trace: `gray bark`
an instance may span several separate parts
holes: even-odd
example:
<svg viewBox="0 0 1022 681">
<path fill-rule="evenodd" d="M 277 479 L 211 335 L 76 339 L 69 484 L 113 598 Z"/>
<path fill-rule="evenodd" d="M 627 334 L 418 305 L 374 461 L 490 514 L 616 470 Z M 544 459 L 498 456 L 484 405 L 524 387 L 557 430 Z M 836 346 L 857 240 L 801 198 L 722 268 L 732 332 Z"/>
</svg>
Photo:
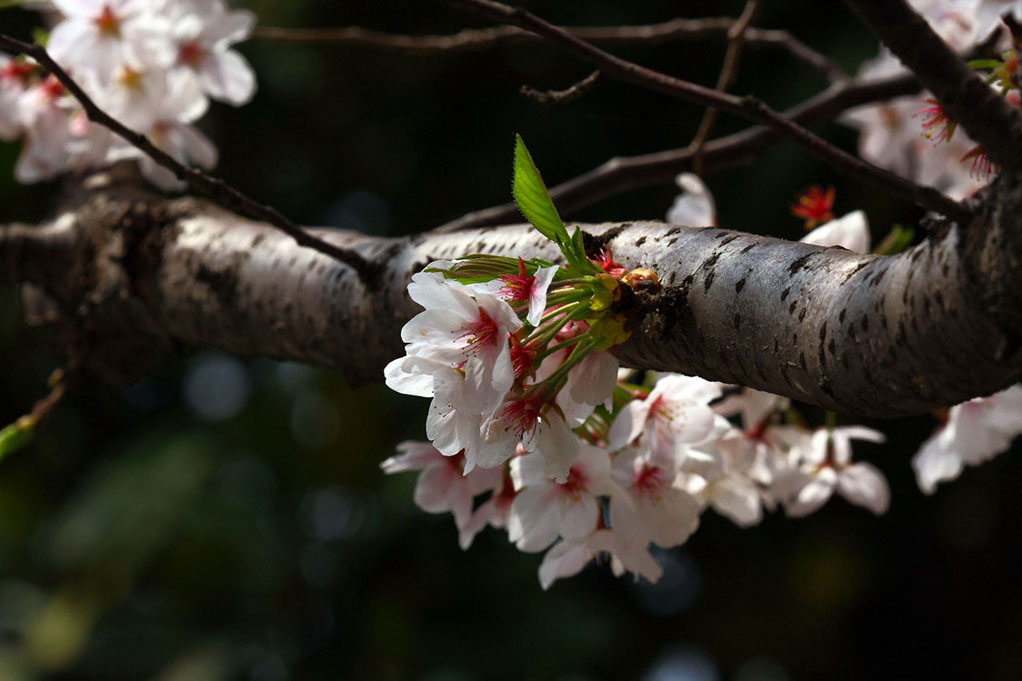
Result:
<svg viewBox="0 0 1022 681">
<path fill-rule="evenodd" d="M 637 294 L 629 309 L 635 335 L 618 350 L 624 365 L 673 371 L 759 388 L 848 413 L 885 417 L 920 412 L 996 391 L 1022 379 L 1022 287 L 1019 179 L 1009 174 L 997 179 L 972 226 L 937 226 L 927 241 L 898 256 L 861 255 L 725 230 L 645 222 L 581 225 L 593 251 L 606 242 L 624 265 L 656 270 L 665 288 L 657 295 Z M 214 347 L 242 355 L 297 360 L 337 369 L 353 382 L 381 380 L 384 363 L 402 353 L 399 329 L 418 309 L 404 294 L 409 277 L 432 260 L 480 252 L 558 260 L 553 246 L 524 225 L 386 239 L 335 230 L 315 230 L 337 246 L 354 249 L 379 268 L 379 274 L 365 282 L 349 267 L 293 242 L 287 235 L 193 198 L 165 201 L 137 187 L 101 177 L 59 217 L 38 228 L 0 227 L 0 264 L 7 280 L 28 284 L 27 306 L 31 321 L 50 323 L 93 372 L 124 383 L 144 373 L 159 354 L 180 346 Z"/>
</svg>

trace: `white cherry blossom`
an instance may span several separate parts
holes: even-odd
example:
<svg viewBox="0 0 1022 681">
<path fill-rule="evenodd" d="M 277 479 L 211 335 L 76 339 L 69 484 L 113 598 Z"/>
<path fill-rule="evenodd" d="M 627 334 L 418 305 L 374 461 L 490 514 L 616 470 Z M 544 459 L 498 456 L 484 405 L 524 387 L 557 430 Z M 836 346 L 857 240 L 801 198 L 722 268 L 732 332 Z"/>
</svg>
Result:
<svg viewBox="0 0 1022 681">
<path fill-rule="evenodd" d="M 924 443 L 912 462 L 919 486 L 926 494 L 933 494 L 938 483 L 957 478 L 965 465 L 977 465 L 990 459 L 1009 448 L 1013 439 L 1022 433 L 1022 386 L 1018 385 L 986 398 L 977 398 L 951 408 L 945 425 L 933 436 Z"/>
<path fill-rule="evenodd" d="M 803 465 L 804 483 L 795 495 L 784 504 L 787 515 L 795 517 L 806 515 L 818 509 L 828 500 L 835 490 L 851 503 L 867 508 L 877 514 L 885 512 L 889 504 L 890 492 L 885 478 L 875 466 L 866 462 L 851 463 L 851 439 L 882 443 L 885 439 L 884 435 L 874 430 L 860 426 L 817 429 L 804 443 L 799 452 Z"/>
<path fill-rule="evenodd" d="M 541 551 L 549 546 L 559 537 L 571 541 L 580 541 L 596 530 L 600 519 L 600 496 L 612 496 L 612 503 L 627 503 L 627 496 L 611 477 L 611 464 L 607 451 L 584 443 L 564 482 L 558 483 L 550 479 L 546 472 L 546 463 L 542 456 L 536 453 L 513 458 L 511 462 L 511 476 L 518 493 L 513 501 L 507 521 L 509 538 L 520 550 L 528 552 Z"/>
<path fill-rule="evenodd" d="M 618 577 L 627 572 L 631 572 L 652 582 L 657 581 L 662 574 L 662 568 L 649 553 L 647 544 L 633 542 L 621 532 L 607 528 L 597 530 L 583 539 L 576 541 L 563 540 L 554 545 L 545 555 L 539 569 L 539 581 L 545 591 L 559 578 L 572 576 L 579 573 L 590 561 L 605 554 L 610 556 L 612 572 Z"/>
<path fill-rule="evenodd" d="M 690 173 L 681 173 L 676 178 L 676 183 L 681 190 L 667 214 L 666 219 L 668 223 L 687 226 L 717 226 L 717 220 L 714 200 L 708 188 L 697 175 Z"/>
<path fill-rule="evenodd" d="M 430 513 L 451 512 L 459 529 L 467 525 L 472 517 L 472 502 L 474 497 L 487 491 L 498 489 L 501 483 L 502 473 L 500 469 L 476 469 L 469 473 L 464 472 L 464 458 L 459 456 L 449 457 L 443 455 L 427 442 L 404 441 L 396 447 L 401 454 L 387 459 L 380 465 L 385 473 L 395 473 L 409 471 L 420 471 L 416 484 L 413 499 L 417 506 Z"/>
<path fill-rule="evenodd" d="M 838 246 L 857 253 L 868 253 L 870 249 L 870 233 L 865 214 L 860 209 L 841 217 L 830 221 L 814 229 L 803 237 L 800 241 L 804 243 L 828 247 Z"/>
<path fill-rule="evenodd" d="M 215 99 L 226 101 L 237 106 L 250 100 L 255 90 L 255 76 L 249 64 L 241 54 L 230 48 L 234 44 L 247 38 L 255 23 L 255 15 L 246 11 L 227 11 L 221 0 L 167 0 L 164 6 L 173 23 L 170 34 L 176 48 L 175 62 L 197 80 L 203 92 Z"/>
<path fill-rule="evenodd" d="M 671 374 L 660 379 L 646 399 L 633 401 L 624 406 L 615 418 L 608 435 L 608 447 L 613 451 L 623 447 L 641 436 L 647 439 L 651 456 L 673 459 L 675 447 L 681 444 L 699 442 L 709 434 L 714 424 L 714 412 L 707 404 L 721 395 L 721 385 L 696 377 Z"/>
</svg>

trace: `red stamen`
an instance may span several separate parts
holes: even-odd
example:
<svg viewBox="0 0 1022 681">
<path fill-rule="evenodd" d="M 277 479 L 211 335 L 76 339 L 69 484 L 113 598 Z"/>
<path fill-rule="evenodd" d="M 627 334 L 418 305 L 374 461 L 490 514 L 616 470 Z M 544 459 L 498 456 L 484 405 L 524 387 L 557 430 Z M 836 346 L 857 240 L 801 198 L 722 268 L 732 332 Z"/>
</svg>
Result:
<svg viewBox="0 0 1022 681">
<path fill-rule="evenodd" d="M 179 46 L 178 55 L 179 62 L 193 68 L 197 68 L 204 55 L 204 50 L 198 43 L 186 43 Z"/>
<path fill-rule="evenodd" d="M 114 14 L 109 5 L 105 4 L 100 15 L 92 20 L 97 27 L 101 35 L 105 37 L 119 37 L 120 33 L 120 22 L 117 16 Z"/>
<path fill-rule="evenodd" d="M 519 271 L 518 275 L 506 274 L 497 277 L 506 285 L 500 289 L 498 294 L 501 298 L 511 301 L 519 301 L 528 300 L 535 281 L 535 277 L 526 275 L 525 265 L 523 260 L 519 257 Z"/>
<path fill-rule="evenodd" d="M 479 319 L 468 324 L 463 337 L 467 336 L 469 345 L 473 354 L 478 353 L 484 345 L 488 344 L 496 346 L 497 340 L 497 324 L 482 307 L 478 307 L 479 313 Z"/>
<path fill-rule="evenodd" d="M 616 278 L 620 277 L 624 274 L 625 269 L 621 264 L 614 261 L 612 250 L 607 246 L 603 246 L 594 260 L 606 273 Z"/>
<path fill-rule="evenodd" d="M 913 117 L 923 115 L 922 125 L 923 136 L 936 144 L 950 141 L 957 127 L 957 123 L 946 115 L 939 103 L 933 97 L 923 100 L 932 106 L 924 107 L 916 112 Z"/>
<path fill-rule="evenodd" d="M 797 203 L 792 205 L 790 209 L 792 215 L 804 219 L 806 230 L 811 229 L 818 224 L 832 220 L 834 216 L 831 211 L 835 196 L 835 189 L 832 185 L 825 192 L 820 186 L 814 185 L 798 197 Z"/>
</svg>

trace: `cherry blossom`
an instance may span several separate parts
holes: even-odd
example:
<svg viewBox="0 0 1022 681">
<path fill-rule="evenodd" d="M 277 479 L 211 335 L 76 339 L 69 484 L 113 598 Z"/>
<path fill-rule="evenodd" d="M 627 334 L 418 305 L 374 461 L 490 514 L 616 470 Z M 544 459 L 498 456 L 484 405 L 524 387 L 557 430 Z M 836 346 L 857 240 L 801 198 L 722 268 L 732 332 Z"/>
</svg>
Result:
<svg viewBox="0 0 1022 681">
<path fill-rule="evenodd" d="M 874 430 L 860 426 L 843 427 L 818 429 L 797 448 L 802 464 L 801 473 L 805 474 L 805 483 L 792 498 L 786 501 L 785 508 L 788 515 L 796 517 L 808 514 L 818 509 L 828 500 L 835 490 L 851 503 L 865 507 L 877 514 L 885 512 L 889 503 L 890 493 L 885 479 L 877 468 L 866 462 L 851 463 L 851 440 L 855 439 L 879 443 L 885 440 L 884 435 Z"/>
<path fill-rule="evenodd" d="M 166 13 L 174 20 L 170 34 L 176 49 L 175 62 L 197 80 L 203 92 L 216 99 L 226 101 L 234 105 L 241 105 L 250 100 L 255 90 L 255 76 L 249 64 L 231 45 L 246 39 L 255 23 L 255 15 L 246 11 L 226 11 L 222 0 L 165 0 Z"/>
<path fill-rule="evenodd" d="M 647 545 L 631 541 L 624 533 L 611 529 L 604 528 L 595 531 L 580 541 L 562 540 L 552 547 L 545 555 L 539 569 L 540 584 L 544 590 L 548 589 L 556 579 L 576 575 L 592 560 L 604 554 L 610 556 L 612 572 L 618 577 L 627 572 L 631 572 L 652 582 L 657 581 L 662 574 L 662 568 L 649 553 Z"/>
<path fill-rule="evenodd" d="M 986 398 L 978 398 L 953 407 L 948 411 L 947 420 L 937 433 L 926 441 L 912 460 L 912 465 L 920 488 L 927 494 L 933 494 L 937 484 L 957 478 L 965 465 L 978 465 L 1008 449 L 1013 439 L 1022 433 L 1022 386 L 1017 385 Z"/>
<path fill-rule="evenodd" d="M 430 513 L 451 512 L 459 529 L 467 525 L 472 518 L 472 501 L 475 496 L 496 489 L 501 485 L 502 473 L 499 469 L 476 469 L 468 474 L 464 470 L 464 456 L 445 457 L 428 442 L 405 441 L 396 446 L 401 454 L 390 458 L 381 463 L 381 467 L 386 474 L 407 471 L 420 471 L 413 498 L 417 506 Z"/>
<path fill-rule="evenodd" d="M 116 68 L 123 63 L 136 63 L 143 54 L 148 54 L 164 65 L 169 65 L 172 52 L 168 38 L 170 25 L 166 16 L 161 16 L 154 12 L 155 4 L 153 0 L 54 0 L 55 6 L 66 18 L 54 27 L 48 39 L 47 48 L 53 58 L 61 65 L 71 67 L 78 71 L 88 71 L 95 75 L 101 83 L 107 83 L 112 77 Z"/>
<path fill-rule="evenodd" d="M 528 454 L 512 459 L 510 466 L 511 476 L 518 494 L 514 498 L 507 521 L 509 538 L 520 550 L 528 552 L 540 551 L 548 547 L 559 537 L 571 541 L 583 540 L 596 530 L 600 521 L 600 496 L 608 496 L 618 500 L 627 499 L 627 494 L 612 480 L 610 459 L 607 450 L 584 444 L 564 481 L 559 483 L 551 480 L 546 472 L 546 463 L 540 454 Z"/>
<path fill-rule="evenodd" d="M 682 173 L 677 176 L 675 182 L 682 191 L 675 200 L 667 215 L 667 223 L 689 226 L 717 226 L 717 220 L 714 200 L 708 188 L 697 175 L 690 173 Z"/>
<path fill-rule="evenodd" d="M 660 379 L 645 400 L 629 402 L 616 417 L 608 435 L 608 447 L 612 450 L 620 449 L 641 436 L 645 437 L 652 456 L 672 460 L 676 445 L 701 441 L 709 434 L 714 424 L 714 413 L 708 403 L 721 395 L 720 385 L 697 377 L 684 376 L 674 374 Z"/>
<path fill-rule="evenodd" d="M 800 240 L 800 242 L 822 246 L 839 246 L 857 253 L 868 253 L 870 249 L 870 234 L 866 216 L 860 209 L 839 218 L 829 221 L 813 230 Z"/>
</svg>

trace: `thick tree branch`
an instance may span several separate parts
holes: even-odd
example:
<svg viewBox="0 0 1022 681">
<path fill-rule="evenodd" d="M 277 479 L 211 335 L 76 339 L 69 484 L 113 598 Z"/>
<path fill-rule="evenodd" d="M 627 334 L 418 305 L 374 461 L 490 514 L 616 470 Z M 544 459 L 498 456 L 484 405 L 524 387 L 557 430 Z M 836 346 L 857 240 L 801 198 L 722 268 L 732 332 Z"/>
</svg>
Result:
<svg viewBox="0 0 1022 681">
<path fill-rule="evenodd" d="M 856 11 L 891 51 L 918 76 L 923 85 L 932 92 L 948 115 L 961 124 L 971 137 L 978 142 L 991 159 L 1003 168 L 1012 169 L 1022 166 L 1022 121 L 1017 112 L 988 85 L 960 58 L 904 0 L 847 0 L 848 4 Z"/>
<path fill-rule="evenodd" d="M 641 298 L 634 314 L 635 334 L 619 351 L 626 365 L 690 373 L 782 394 L 844 412 L 888 416 L 924 411 L 997 390 L 1022 379 L 1022 268 L 1017 206 L 1021 180 L 1007 174 L 999 178 L 983 208 L 982 240 L 964 242 L 956 225 L 902 255 L 887 257 L 855 254 L 723 230 L 689 228 L 650 222 L 582 226 L 592 250 L 607 242 L 622 264 L 654 268 L 666 287 L 656 298 Z M 9 265 L 34 249 L 57 249 L 67 266 L 63 271 L 16 266 L 6 276 L 34 282 L 47 302 L 48 318 L 79 329 L 89 319 L 94 333 L 90 356 L 122 377 L 146 371 L 154 353 L 128 354 L 124 348 L 214 347 L 241 354 L 293 359 L 336 368 L 352 380 L 379 380 L 384 363 L 401 353 L 400 326 L 418 310 L 404 292 L 408 277 L 432 260 L 479 252 L 558 259 L 552 245 L 526 226 L 513 226 L 388 240 L 326 229 L 316 233 L 339 247 L 354 250 L 381 271 L 369 284 L 326 255 L 299 247 L 281 232 L 192 198 L 163 203 L 121 198 L 116 187 L 99 189 L 80 205 L 39 230 L 0 228 L 0 261 Z M 104 343 L 119 344 L 117 352 L 101 351 Z"/>
</svg>

